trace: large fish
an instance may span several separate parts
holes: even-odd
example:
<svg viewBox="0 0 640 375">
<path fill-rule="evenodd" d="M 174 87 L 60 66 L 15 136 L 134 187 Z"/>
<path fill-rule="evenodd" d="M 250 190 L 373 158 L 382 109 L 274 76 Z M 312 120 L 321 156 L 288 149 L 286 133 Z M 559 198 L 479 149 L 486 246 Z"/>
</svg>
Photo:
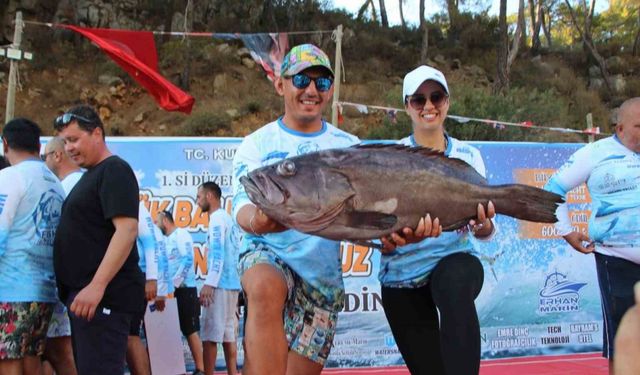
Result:
<svg viewBox="0 0 640 375">
<path fill-rule="evenodd" d="M 529 221 L 552 223 L 556 221 L 555 210 L 563 200 L 562 196 L 530 186 L 517 184 L 492 186 L 468 164 L 458 159 L 448 158 L 441 153 L 426 148 L 397 145 L 370 144 L 338 149 L 331 149 L 294 157 L 254 170 L 240 179 L 250 199 L 268 216 L 289 228 L 331 239 L 358 241 L 378 238 L 406 227 L 415 228 L 422 217 L 428 213 L 434 218 L 438 217 L 444 231 L 452 231 L 467 225 L 470 219 L 476 218 L 478 202 L 485 205 L 492 200 L 498 213 Z"/>
</svg>

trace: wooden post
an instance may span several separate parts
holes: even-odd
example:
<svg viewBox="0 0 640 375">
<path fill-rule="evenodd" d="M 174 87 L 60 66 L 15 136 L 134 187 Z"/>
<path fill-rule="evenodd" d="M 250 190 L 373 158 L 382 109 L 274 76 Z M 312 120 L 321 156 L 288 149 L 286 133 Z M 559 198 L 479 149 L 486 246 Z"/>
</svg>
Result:
<svg viewBox="0 0 640 375">
<path fill-rule="evenodd" d="M 332 113 L 331 122 L 334 126 L 338 127 L 338 107 L 340 88 L 341 81 L 342 75 L 342 63 L 341 48 L 341 44 L 343 33 L 343 26 L 339 24 L 337 28 L 333 34 L 333 38 L 336 44 L 336 50 L 334 64 L 335 64 L 334 73 L 335 74 L 334 81 L 334 88 L 332 108 Z"/>
<path fill-rule="evenodd" d="M 14 117 L 15 101 L 15 93 L 17 82 L 17 69 L 19 60 L 15 59 L 10 59 L 10 68 L 6 104 L 5 123 L 10 121 Z M 16 14 L 14 36 L 12 46 L 12 48 L 18 50 L 20 46 L 21 42 L 23 27 L 22 15 L 21 11 L 17 11 Z"/>
<path fill-rule="evenodd" d="M 587 130 L 593 130 L 593 124 L 592 113 L 588 113 L 586 116 L 586 122 Z M 588 135 L 588 141 L 589 143 L 593 143 L 595 139 L 595 135 L 592 133 Z"/>
</svg>

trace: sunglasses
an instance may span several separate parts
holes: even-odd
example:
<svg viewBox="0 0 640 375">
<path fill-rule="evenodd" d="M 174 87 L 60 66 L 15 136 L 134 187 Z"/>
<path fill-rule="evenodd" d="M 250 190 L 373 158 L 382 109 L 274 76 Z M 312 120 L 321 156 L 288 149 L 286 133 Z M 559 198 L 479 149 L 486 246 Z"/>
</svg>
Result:
<svg viewBox="0 0 640 375">
<path fill-rule="evenodd" d="M 56 127 L 60 127 L 68 125 L 71 122 L 75 120 L 76 121 L 80 121 L 87 124 L 91 124 L 93 122 L 92 121 L 82 116 L 67 112 L 57 117 L 54 122 L 54 126 Z"/>
<path fill-rule="evenodd" d="M 46 161 L 49 155 L 53 154 L 54 153 L 56 152 L 54 151 L 49 151 L 51 152 L 47 152 L 41 155 L 41 159 L 42 161 Z"/>
<path fill-rule="evenodd" d="M 435 107 L 439 107 L 444 104 L 445 101 L 448 97 L 448 95 L 442 91 L 434 91 L 427 97 L 421 94 L 414 95 L 408 96 L 408 100 L 409 104 L 413 109 L 418 110 L 422 110 L 426 104 L 428 99 Z"/>
<path fill-rule="evenodd" d="M 312 81 L 314 82 L 317 90 L 321 92 L 329 91 L 333 83 L 333 78 L 324 76 L 312 78 L 307 75 L 302 73 L 298 73 L 291 77 L 293 86 L 299 89 L 304 89 L 308 87 Z"/>
</svg>

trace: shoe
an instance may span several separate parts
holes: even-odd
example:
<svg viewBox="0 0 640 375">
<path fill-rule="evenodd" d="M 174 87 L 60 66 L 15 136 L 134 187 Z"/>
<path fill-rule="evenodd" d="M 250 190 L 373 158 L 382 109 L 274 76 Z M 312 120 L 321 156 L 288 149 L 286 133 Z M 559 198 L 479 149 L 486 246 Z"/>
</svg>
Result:
<svg viewBox="0 0 640 375">
<path fill-rule="evenodd" d="M 192 374 L 193 375 L 205 375 L 205 373 L 201 370 L 196 369 Z"/>
</svg>

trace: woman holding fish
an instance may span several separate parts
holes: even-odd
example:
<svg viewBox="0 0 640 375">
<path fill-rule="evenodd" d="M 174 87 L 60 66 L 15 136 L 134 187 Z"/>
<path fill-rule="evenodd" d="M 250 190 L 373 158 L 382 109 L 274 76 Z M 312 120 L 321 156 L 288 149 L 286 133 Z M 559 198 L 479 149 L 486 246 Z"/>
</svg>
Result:
<svg viewBox="0 0 640 375">
<path fill-rule="evenodd" d="M 480 239 L 489 239 L 495 231 L 491 218 L 496 214 L 493 203 L 489 202 L 486 208 L 480 203 L 477 208 L 477 219 L 470 221 L 469 225 L 456 231 L 446 232 L 435 238 L 427 238 L 421 242 L 399 247 L 393 251 L 383 251 L 379 276 L 381 284 L 384 309 L 397 345 L 408 367 L 412 374 L 453 374 L 457 375 L 478 374 L 480 361 L 480 328 L 474 301 L 483 286 L 484 272 L 469 236 L 473 235 Z M 446 157 L 460 159 L 468 163 L 481 175 L 485 176 L 485 167 L 479 150 L 447 135 L 444 126 L 449 106 L 449 89 L 443 73 L 429 66 L 421 66 L 405 75 L 403 86 L 403 98 L 406 110 L 412 121 L 413 134 L 398 142 L 408 146 L 424 146 L 443 153 Z M 381 241 L 388 247 L 392 242 L 392 238 L 386 238 Z"/>
</svg>

